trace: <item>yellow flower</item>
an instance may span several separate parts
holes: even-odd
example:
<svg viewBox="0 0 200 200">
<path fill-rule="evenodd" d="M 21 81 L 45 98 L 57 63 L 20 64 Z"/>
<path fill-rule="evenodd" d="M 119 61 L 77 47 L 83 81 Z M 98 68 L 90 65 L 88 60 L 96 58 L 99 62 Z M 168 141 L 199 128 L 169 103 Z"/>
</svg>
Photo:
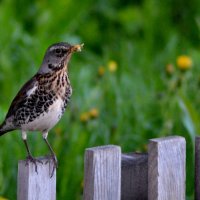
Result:
<svg viewBox="0 0 200 200">
<path fill-rule="evenodd" d="M 1 197 L 0 196 L 0 200 L 9 200 L 7 198 Z"/>
<path fill-rule="evenodd" d="M 103 76 L 105 72 L 105 68 L 102 66 L 101 65 L 98 69 L 98 74 L 99 76 Z"/>
<path fill-rule="evenodd" d="M 114 61 L 112 60 L 108 62 L 108 68 L 110 72 L 115 72 L 117 69 L 117 63 Z"/>
<path fill-rule="evenodd" d="M 170 75 L 172 75 L 174 72 L 174 66 L 171 64 L 167 64 L 165 69 L 167 74 Z"/>
<path fill-rule="evenodd" d="M 183 55 L 182 55 L 178 57 L 176 61 L 177 65 L 177 66 L 179 69 L 184 71 L 191 68 L 192 66 L 192 60 L 189 56 Z"/>
<path fill-rule="evenodd" d="M 84 180 L 82 180 L 81 183 L 80 187 L 81 185 L 81 188 L 84 188 Z"/>
<path fill-rule="evenodd" d="M 93 118 L 97 118 L 99 115 L 99 110 L 95 108 L 94 108 L 90 110 L 89 113 L 90 117 Z"/>
<path fill-rule="evenodd" d="M 148 147 L 145 143 L 145 145 L 143 145 L 143 149 L 144 151 L 148 151 Z"/>
<path fill-rule="evenodd" d="M 56 135 L 61 135 L 62 131 L 63 130 L 59 127 L 56 127 L 55 130 Z M 1 199 L 0 198 L 0 200 L 1 200 Z"/>
<path fill-rule="evenodd" d="M 90 114 L 87 112 L 83 112 L 80 116 L 80 121 L 83 122 L 87 122 L 90 118 Z"/>
</svg>

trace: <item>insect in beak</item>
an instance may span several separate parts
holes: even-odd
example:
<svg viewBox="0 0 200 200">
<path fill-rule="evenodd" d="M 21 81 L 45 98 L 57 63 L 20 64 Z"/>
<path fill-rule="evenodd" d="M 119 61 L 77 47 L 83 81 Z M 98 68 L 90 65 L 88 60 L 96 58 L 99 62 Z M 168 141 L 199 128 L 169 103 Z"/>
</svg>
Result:
<svg viewBox="0 0 200 200">
<path fill-rule="evenodd" d="M 71 48 L 71 52 L 73 53 L 74 52 L 80 52 L 82 49 L 84 45 L 84 43 L 82 44 L 73 45 Z"/>
</svg>

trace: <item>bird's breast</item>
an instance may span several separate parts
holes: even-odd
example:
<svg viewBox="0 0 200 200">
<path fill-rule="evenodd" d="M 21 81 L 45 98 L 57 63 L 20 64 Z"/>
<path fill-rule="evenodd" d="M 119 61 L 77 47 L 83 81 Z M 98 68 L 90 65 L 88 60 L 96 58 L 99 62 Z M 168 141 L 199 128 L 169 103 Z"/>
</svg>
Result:
<svg viewBox="0 0 200 200">
<path fill-rule="evenodd" d="M 49 130 L 56 125 L 56 124 L 60 119 L 62 115 L 62 112 L 63 102 L 61 99 L 57 99 L 49 108 L 47 112 L 43 112 L 37 117 L 32 121 L 29 121 L 29 122 L 22 125 L 22 130 L 27 131 L 40 131 L 44 132 Z"/>
<path fill-rule="evenodd" d="M 58 70 L 49 77 L 48 75 L 42 79 L 39 85 L 43 88 L 41 89 L 47 93 L 53 94 L 53 96 L 51 100 L 54 101 L 58 99 L 62 102 L 61 108 L 62 112 L 63 113 L 70 99 L 72 92 L 72 88 L 67 74 L 66 70 Z"/>
<path fill-rule="evenodd" d="M 56 98 L 61 98 L 65 104 L 67 103 L 72 93 L 72 88 L 66 71 L 64 70 L 59 70 L 55 72 L 54 73 L 45 75 L 38 79 L 39 86 L 38 87 L 39 90 L 44 93 L 50 93 L 55 94 Z"/>
<path fill-rule="evenodd" d="M 51 129 L 59 120 L 63 114 L 70 99 L 72 93 L 72 89 L 67 75 L 65 71 L 61 71 L 54 74 L 38 77 L 38 81 L 36 85 L 31 89 L 27 93 L 27 97 L 26 99 L 16 113 L 15 118 L 16 116 L 15 122 L 16 120 L 18 126 L 25 130 L 33 131 L 36 130 L 40 131 L 47 130 Z"/>
</svg>

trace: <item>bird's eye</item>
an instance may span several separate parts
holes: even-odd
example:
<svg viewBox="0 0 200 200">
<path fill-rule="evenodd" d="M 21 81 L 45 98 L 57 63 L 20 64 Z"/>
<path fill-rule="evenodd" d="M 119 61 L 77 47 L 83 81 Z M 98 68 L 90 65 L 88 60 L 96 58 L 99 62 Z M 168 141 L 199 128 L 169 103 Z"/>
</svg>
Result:
<svg viewBox="0 0 200 200">
<path fill-rule="evenodd" d="M 62 51 L 64 54 L 67 53 L 67 49 L 63 49 Z"/>
<path fill-rule="evenodd" d="M 59 53 L 60 55 L 61 51 L 60 49 L 56 49 L 55 51 L 58 55 Z"/>
</svg>

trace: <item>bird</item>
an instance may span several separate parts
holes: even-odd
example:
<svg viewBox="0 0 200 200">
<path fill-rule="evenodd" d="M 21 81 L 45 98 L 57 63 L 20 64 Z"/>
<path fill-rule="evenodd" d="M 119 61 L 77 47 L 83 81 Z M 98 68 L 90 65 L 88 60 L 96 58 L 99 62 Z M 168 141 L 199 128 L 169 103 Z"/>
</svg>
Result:
<svg viewBox="0 0 200 200">
<path fill-rule="evenodd" d="M 42 162 L 38 159 L 34 158 L 31 153 L 27 140 L 27 133 L 31 131 L 37 131 L 41 132 L 44 140 L 50 151 L 50 158 L 53 162 L 53 169 L 51 174 L 51 178 L 53 175 L 55 170 L 58 166 L 58 162 L 55 154 L 52 148 L 47 139 L 48 134 L 51 129 L 56 125 L 61 118 L 64 112 L 72 94 L 72 87 L 70 83 L 68 72 L 68 64 L 73 53 L 81 50 L 84 44 L 72 45 L 66 42 L 60 42 L 51 45 L 47 49 L 40 67 L 36 74 L 29 80 L 24 84 L 15 97 L 12 102 L 9 109 L 3 122 L 0 126 L 0 136 L 4 135 L 4 134 L 14 130 L 20 130 L 22 135 L 22 139 L 24 143 L 27 152 L 26 163 L 32 162 L 35 166 L 35 170 L 37 173 L 37 164 Z"/>
</svg>

